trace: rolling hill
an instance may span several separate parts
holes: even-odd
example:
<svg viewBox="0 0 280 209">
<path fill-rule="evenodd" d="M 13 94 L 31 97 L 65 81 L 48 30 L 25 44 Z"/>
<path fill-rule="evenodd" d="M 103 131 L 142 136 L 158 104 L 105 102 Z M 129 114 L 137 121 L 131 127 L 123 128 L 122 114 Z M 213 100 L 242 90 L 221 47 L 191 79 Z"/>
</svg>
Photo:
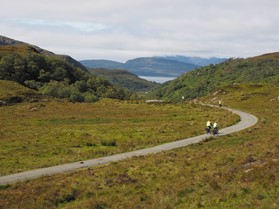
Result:
<svg viewBox="0 0 280 209">
<path fill-rule="evenodd" d="M 84 66 L 79 62 L 68 55 L 59 55 L 49 51 L 41 48 L 37 46 L 26 43 L 16 40 L 3 36 L 0 35 L 0 43 L 1 49 L 0 53 L 2 53 L 5 51 L 6 53 L 10 53 L 22 51 L 24 53 L 33 52 L 38 53 L 42 55 L 50 56 L 51 57 L 60 58 L 69 63 L 83 70 L 83 71 L 87 71 L 87 68 Z"/>
<path fill-rule="evenodd" d="M 45 98 L 43 95 L 36 91 L 29 88 L 25 87 L 14 81 L 0 80 L 0 106 L 3 105 L 12 104 L 26 101 L 28 102 L 32 102 L 41 100 Z"/>
<path fill-rule="evenodd" d="M 140 78 L 136 75 L 130 72 L 125 70 L 115 69 L 94 68 L 88 68 L 89 72 L 96 76 L 107 80 L 114 85 L 126 88 L 132 91 L 148 91 L 159 85 L 159 84 Z"/>
<path fill-rule="evenodd" d="M 231 59 L 225 62 L 219 64 L 202 67 L 192 71 L 188 72 L 174 80 L 165 83 L 151 92 L 150 96 L 169 100 L 179 100 L 183 97 L 191 99 L 198 97 L 205 96 L 210 93 L 219 88 L 236 83 L 246 83 L 250 82 L 253 83 L 264 82 L 274 84 L 278 84 L 279 68 L 279 52 L 265 54 L 260 56 L 244 59 L 240 58 L 236 59 Z"/>
<path fill-rule="evenodd" d="M 97 60 L 94 59 L 90 60 L 83 60 L 79 62 L 81 63 L 85 66 L 89 68 L 96 68 L 113 69 L 125 69 L 124 67 L 124 63 L 108 60 L 103 59 L 101 60 Z"/>
<path fill-rule="evenodd" d="M 92 76 L 85 67 L 77 61 L 67 55 L 57 55 L 53 53 L 36 46 L 18 41 L 2 36 L 0 36 L 0 80 L 8 80 L 15 81 L 29 88 L 37 90 L 44 94 L 60 98 L 67 98 L 73 102 L 84 102 L 82 101 L 92 102 L 96 101 L 100 98 L 108 97 L 109 98 L 122 99 L 127 98 L 132 94 L 126 90 L 116 87 L 111 84 L 106 80 Z"/>
<path fill-rule="evenodd" d="M 162 56 L 158 57 L 161 58 L 169 60 L 173 60 L 181 62 L 188 63 L 200 66 L 206 66 L 212 64 L 217 64 L 223 62 L 227 60 L 227 58 L 222 58 L 212 57 L 208 58 L 196 57 L 184 56 L 178 55 L 174 55 L 176 56 Z"/>
</svg>

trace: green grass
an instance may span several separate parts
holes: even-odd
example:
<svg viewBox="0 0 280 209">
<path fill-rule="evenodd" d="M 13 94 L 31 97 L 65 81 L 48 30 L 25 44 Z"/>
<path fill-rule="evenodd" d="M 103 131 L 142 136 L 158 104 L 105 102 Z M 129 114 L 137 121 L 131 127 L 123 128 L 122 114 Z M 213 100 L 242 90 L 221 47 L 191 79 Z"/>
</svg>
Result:
<svg viewBox="0 0 280 209">
<path fill-rule="evenodd" d="M 278 145 L 279 128 L 278 119 L 278 87 L 266 85 L 257 86 L 249 85 L 240 85 L 224 89 L 226 93 L 216 94 L 216 99 L 212 96 L 203 99 L 203 101 L 216 103 L 217 99 L 222 99 L 225 105 L 234 107 L 254 114 L 259 118 L 259 122 L 256 126 L 237 133 L 219 137 L 209 141 L 174 150 L 142 157 L 137 157 L 119 162 L 78 171 L 73 173 L 40 178 L 32 181 L 16 184 L 0 188 L 0 207 L 5 208 L 126 208 L 224 208 L 278 208 L 278 185 Z M 170 123 L 174 122 L 174 114 L 177 108 L 186 110 L 185 106 L 164 105 L 160 106 L 148 106 L 154 109 L 158 116 L 158 121 L 165 117 Z M 197 117 L 206 118 L 209 113 L 207 107 L 191 106 L 201 116 L 193 115 L 193 119 Z M 244 92 L 250 96 L 245 99 L 241 99 Z M 116 103 L 121 107 L 132 104 Z M 179 113 L 175 113 L 179 120 L 183 121 Z M 165 113 L 168 109 L 173 111 Z M 150 118 L 156 118 L 152 114 Z M 165 126 L 171 124 L 166 122 Z"/>
<path fill-rule="evenodd" d="M 22 100 L 25 100 L 35 98 L 40 96 L 40 94 L 39 94 L 35 91 L 25 87 L 15 82 L 11 81 L 0 80 L 0 100 L 7 102 L 11 101 L 12 98 L 22 98 Z"/>
<path fill-rule="evenodd" d="M 213 109 L 190 104 L 147 104 L 143 102 L 125 102 L 110 100 L 103 100 L 94 104 L 61 102 L 47 102 L 25 103 L 9 106 L 4 106 L 0 107 L 1 115 L 1 127 L 0 134 L 1 138 L 0 149 L 0 156 L 1 168 L 0 175 L 10 174 L 32 169 L 99 157 L 135 150 L 185 138 L 203 133 L 204 127 L 208 117 L 220 121 L 221 126 L 224 127 L 234 123 L 240 119 L 237 115 L 230 114 L 226 111 L 218 109 Z"/>
<path fill-rule="evenodd" d="M 10 54 L 15 53 L 20 55 L 24 55 L 28 53 L 34 52 L 35 49 L 30 46 L 22 44 L 18 44 L 20 45 L 1 45 L 0 48 L 0 57 L 5 56 L 8 54 Z"/>
</svg>

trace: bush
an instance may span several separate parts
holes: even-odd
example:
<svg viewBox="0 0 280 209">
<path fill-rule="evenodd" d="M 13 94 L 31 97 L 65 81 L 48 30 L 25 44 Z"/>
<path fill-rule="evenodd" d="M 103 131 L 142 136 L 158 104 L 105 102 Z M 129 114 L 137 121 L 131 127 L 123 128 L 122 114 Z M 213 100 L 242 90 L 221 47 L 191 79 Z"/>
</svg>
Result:
<svg viewBox="0 0 280 209">
<path fill-rule="evenodd" d="M 78 91 L 73 91 L 70 96 L 69 99 L 70 102 L 84 102 L 84 98 L 82 94 L 83 93 L 81 93 Z"/>
<path fill-rule="evenodd" d="M 89 92 L 85 92 L 87 93 L 83 94 L 84 98 L 84 101 L 90 103 L 91 103 L 95 102 L 99 100 L 98 97 L 93 94 Z"/>
<path fill-rule="evenodd" d="M 24 84 L 28 87 L 32 89 L 38 90 L 41 86 L 42 86 L 40 82 L 36 82 L 35 80 L 26 80 L 25 82 L 24 80 Z"/>
<path fill-rule="evenodd" d="M 76 81 L 74 85 L 80 92 L 86 92 L 88 89 L 87 83 L 83 80 L 79 81 Z"/>
<path fill-rule="evenodd" d="M 87 142 L 86 141 L 85 146 L 96 146 L 96 144 L 91 142 Z"/>
<path fill-rule="evenodd" d="M 63 83 L 55 81 L 52 81 L 48 83 L 40 89 L 42 92 L 44 94 L 55 97 L 60 98 L 69 98 L 72 93 L 71 92 L 71 88 L 70 90 L 69 86 L 63 84 Z"/>
<path fill-rule="evenodd" d="M 108 140 L 102 140 L 101 143 L 102 146 L 117 146 L 116 140 L 114 139 L 110 139 Z"/>
</svg>

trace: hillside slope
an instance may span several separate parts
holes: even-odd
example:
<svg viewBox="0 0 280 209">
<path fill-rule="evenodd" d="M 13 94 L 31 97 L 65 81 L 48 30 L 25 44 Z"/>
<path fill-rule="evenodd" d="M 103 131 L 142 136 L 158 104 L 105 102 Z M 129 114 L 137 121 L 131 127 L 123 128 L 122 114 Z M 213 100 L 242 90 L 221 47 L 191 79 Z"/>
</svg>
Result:
<svg viewBox="0 0 280 209">
<path fill-rule="evenodd" d="M 0 106 L 12 103 L 16 103 L 24 101 L 38 101 L 38 100 L 43 98 L 43 95 L 34 90 L 28 88 L 21 85 L 16 82 L 12 81 L 0 80 Z"/>
<path fill-rule="evenodd" d="M 169 100 L 180 100 L 183 96 L 186 98 L 194 98 L 207 95 L 212 92 L 216 89 L 228 85 L 235 83 L 242 83 L 251 82 L 256 83 L 261 82 L 278 84 L 279 76 L 279 56 L 278 51 L 277 53 L 273 53 L 245 59 L 231 59 L 225 62 L 216 65 L 212 65 L 200 68 L 190 72 L 186 73 L 173 81 L 167 82 L 157 88 L 151 92 L 150 96 L 153 97 L 163 98 Z"/>
<path fill-rule="evenodd" d="M 103 78 L 107 80 L 111 83 L 118 86 L 126 88 L 132 91 L 148 91 L 159 85 L 158 83 L 148 81 L 144 79 L 139 78 L 138 76 L 130 72 L 125 70 L 115 69 L 110 69 L 96 68 L 92 69 L 88 68 L 89 72 L 98 77 Z"/>
<path fill-rule="evenodd" d="M 0 80 L 8 80 L 15 81 L 25 86 L 39 91 L 44 94 L 60 98 L 67 98 L 73 102 L 93 102 L 105 97 L 120 99 L 128 98 L 132 93 L 114 86 L 104 79 L 93 77 L 84 66 L 69 56 L 65 55 L 57 55 L 51 52 L 49 52 L 38 47 L 11 39 L 4 37 L 0 37 Z"/>
<path fill-rule="evenodd" d="M 20 48 L 26 48 L 24 49 L 26 50 L 22 49 L 21 50 L 24 50 L 24 52 L 32 51 L 40 54 L 53 57 L 60 58 L 72 65 L 81 69 L 84 71 L 88 71 L 86 70 L 88 69 L 79 62 L 68 55 L 59 55 L 34 45 L 20 41 L 16 40 L 3 36 L 0 35 L 0 45 L 2 49 L 1 48 L 2 53 L 4 51 L 9 52 L 9 53 L 18 51 Z"/>
</svg>

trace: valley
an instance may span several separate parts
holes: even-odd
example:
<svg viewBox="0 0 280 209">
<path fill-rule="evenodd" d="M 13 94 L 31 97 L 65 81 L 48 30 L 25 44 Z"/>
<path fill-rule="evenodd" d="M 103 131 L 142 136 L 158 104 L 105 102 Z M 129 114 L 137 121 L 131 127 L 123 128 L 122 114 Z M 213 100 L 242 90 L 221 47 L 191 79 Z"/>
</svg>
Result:
<svg viewBox="0 0 280 209">
<path fill-rule="evenodd" d="M 239 123 L 240 117 L 222 108 L 213 108 L 202 104 L 217 105 L 220 100 L 223 106 L 249 113 L 259 118 L 257 123 L 244 129 L 215 137 L 210 137 L 195 144 L 159 152 L 95 166 L 81 167 L 75 171 L 40 177 L 21 182 L 0 185 L 0 209 L 74 208 L 179 208 L 278 208 L 279 176 L 279 52 L 274 52 L 248 58 L 233 58 L 217 63 L 182 71 L 181 76 L 175 75 L 176 79 L 161 84 L 145 81 L 129 71 L 121 69 L 96 69 L 87 68 L 77 61 L 67 55 L 58 55 L 36 46 L 0 36 L 0 161 L 1 165 L 0 176 L 75 162 L 87 162 L 92 159 L 106 157 L 128 152 L 159 146 L 191 137 L 203 135 L 207 120 L 218 122 L 220 130 Z M 144 58 L 133 60 L 135 66 L 144 60 L 147 64 L 146 70 L 153 66 L 159 66 L 158 60 L 167 62 L 165 70 L 174 63 L 187 58 L 179 57 L 168 57 Z M 160 75 L 153 72 L 144 75 Z M 159 101 L 147 103 L 146 100 Z"/>
</svg>

